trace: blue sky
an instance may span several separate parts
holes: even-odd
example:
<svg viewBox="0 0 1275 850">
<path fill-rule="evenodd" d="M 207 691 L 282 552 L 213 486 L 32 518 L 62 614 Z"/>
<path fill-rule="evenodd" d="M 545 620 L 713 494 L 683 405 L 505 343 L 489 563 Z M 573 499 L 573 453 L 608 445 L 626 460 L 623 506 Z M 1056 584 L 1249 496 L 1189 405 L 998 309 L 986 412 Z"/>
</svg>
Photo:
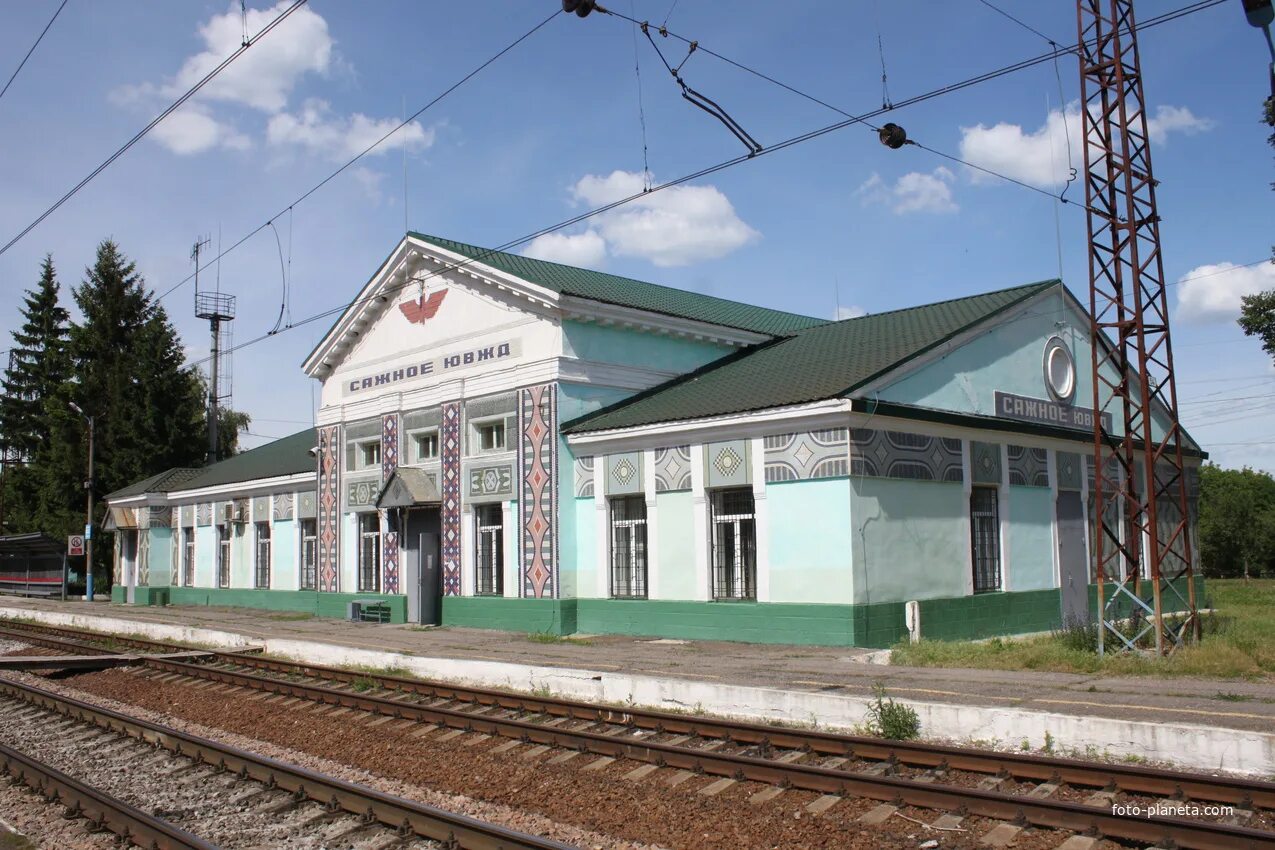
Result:
<svg viewBox="0 0 1275 850">
<path fill-rule="evenodd" d="M 751 161 L 528 246 L 533 253 L 652 281 L 813 315 L 855 310 L 880 311 L 1058 276 L 1083 299 L 1087 290 L 1084 212 L 913 147 L 890 151 L 858 125 Z M 553 1 L 462 4 L 312 0 L 0 259 L 0 330 L 8 337 L 44 253 L 52 252 L 68 297 L 102 237 L 113 237 L 160 293 L 190 274 L 190 247 L 201 234 L 229 245 L 279 212 L 403 114 L 413 112 L 548 15 Z M 352 298 L 404 231 L 404 155 L 407 226 L 485 246 L 505 243 L 641 186 L 644 165 L 635 62 L 640 66 L 647 164 L 657 184 L 732 157 L 745 150 L 720 124 L 685 102 L 649 43 L 622 19 L 595 14 L 584 20 L 562 14 L 354 167 L 275 221 L 291 277 L 291 318 L 298 320 Z M 1275 285 L 1268 263 L 1231 270 L 1268 256 L 1272 240 L 1272 158 L 1258 114 L 1267 87 L 1265 43 L 1232 2 L 1144 32 L 1141 43 L 1168 280 L 1207 274 L 1171 287 L 1182 420 L 1220 463 L 1275 468 L 1275 373 L 1267 356 L 1234 325 L 1240 294 Z M 0 245 L 14 235 L 238 43 L 242 30 L 238 3 L 132 3 L 71 0 L 0 104 Z M 617 10 L 667 27 L 853 114 L 881 106 L 881 45 L 893 102 L 1043 52 L 1048 44 L 978 1 L 807 3 L 612 0 Z M 1057 192 L 1066 169 L 1068 131 L 1079 168 L 1078 68 L 1069 57 L 1042 65 L 891 114 L 920 142 Z M 312 389 L 298 366 L 329 324 L 323 320 L 280 334 L 234 355 L 234 404 L 255 418 L 248 446 L 305 427 L 311 420 Z M 763 147 L 841 118 L 836 114 L 698 51 L 682 68 L 687 83 L 723 105 Z M 220 286 L 238 297 L 237 339 L 253 338 L 274 326 L 282 293 L 279 248 L 269 227 L 221 261 Z M 0 74 L 6 79 L 57 7 L 58 0 L 0 5 Z M 1076 40 L 1072 4 L 997 3 L 1061 44 Z M 194 318 L 189 283 L 164 300 L 195 358 L 204 355 L 206 328 Z M 248 3 L 250 32 L 269 20 L 277 7 Z M 684 45 L 655 36 L 672 63 L 685 57 Z M 1143 1 L 1137 10 L 1144 19 L 1180 5 Z"/>
</svg>

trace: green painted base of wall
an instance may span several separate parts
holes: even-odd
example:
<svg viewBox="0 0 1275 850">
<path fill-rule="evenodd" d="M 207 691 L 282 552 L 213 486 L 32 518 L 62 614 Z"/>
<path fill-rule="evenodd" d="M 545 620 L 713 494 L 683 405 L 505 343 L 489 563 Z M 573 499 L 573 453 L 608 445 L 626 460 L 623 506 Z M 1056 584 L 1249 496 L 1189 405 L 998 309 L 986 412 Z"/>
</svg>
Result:
<svg viewBox="0 0 1275 850">
<path fill-rule="evenodd" d="M 849 646 L 854 644 L 856 606 L 835 604 L 669 601 L 646 600 L 582 599 L 576 601 L 578 630 L 585 633 L 607 633 L 703 640 L 725 640 L 764 643 Z"/>
<path fill-rule="evenodd" d="M 123 604 L 126 599 L 126 590 L 124 586 L 120 585 L 116 585 L 111 588 L 110 593 L 111 602 Z M 97 595 L 95 592 L 95 598 Z"/>
<path fill-rule="evenodd" d="M 399 595 L 387 595 L 344 593 L 322 593 L 315 591 L 292 591 L 228 588 L 166 587 L 169 605 L 202 605 L 253 608 L 275 611 L 307 612 L 319 617 L 345 619 L 349 601 L 382 600 L 390 609 L 390 623 L 402 623 L 406 621 L 406 597 Z M 138 588 L 137 604 L 146 604 L 141 595 L 142 588 Z"/>
<path fill-rule="evenodd" d="M 442 625 L 493 629 L 520 632 L 568 635 L 577 632 L 577 600 L 535 599 L 492 597 L 467 597 L 447 596 L 442 599 Z"/>
</svg>

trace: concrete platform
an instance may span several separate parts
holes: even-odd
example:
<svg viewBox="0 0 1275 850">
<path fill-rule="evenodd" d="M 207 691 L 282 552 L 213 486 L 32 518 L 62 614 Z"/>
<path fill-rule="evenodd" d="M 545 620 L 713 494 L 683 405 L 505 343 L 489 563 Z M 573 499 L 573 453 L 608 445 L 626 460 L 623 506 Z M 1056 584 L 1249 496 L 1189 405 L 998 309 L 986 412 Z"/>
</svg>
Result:
<svg viewBox="0 0 1275 850">
<path fill-rule="evenodd" d="M 873 686 L 878 682 L 918 711 L 925 737 L 1038 749 L 1051 740 L 1056 750 L 1174 763 L 1275 778 L 1275 681 L 1121 678 L 1056 673 L 895 667 L 865 663 L 868 650 L 593 636 L 542 644 L 522 634 L 474 629 L 374 625 L 323 619 L 289 620 L 274 612 L 201 607 L 153 608 L 53 600 L 5 600 L 0 617 L 34 617 L 52 623 L 237 648 L 259 642 L 270 653 L 315 663 L 397 667 L 423 677 L 522 690 L 544 689 L 569 697 L 848 729 L 862 722 Z"/>
</svg>

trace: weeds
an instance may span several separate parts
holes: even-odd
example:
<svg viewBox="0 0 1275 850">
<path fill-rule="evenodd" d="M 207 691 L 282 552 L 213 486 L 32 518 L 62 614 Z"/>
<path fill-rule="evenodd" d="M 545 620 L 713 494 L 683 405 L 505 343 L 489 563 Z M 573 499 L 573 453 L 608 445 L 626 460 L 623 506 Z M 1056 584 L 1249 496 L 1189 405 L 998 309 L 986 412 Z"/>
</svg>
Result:
<svg viewBox="0 0 1275 850">
<path fill-rule="evenodd" d="M 377 685 L 372 679 L 361 677 L 351 682 L 351 689 L 357 692 L 362 693 L 373 690 Z"/>
<path fill-rule="evenodd" d="M 879 682 L 873 685 L 874 698 L 869 705 L 864 727 L 871 735 L 892 740 L 911 740 L 917 738 L 920 732 L 920 720 L 915 710 L 887 696 L 885 686 Z"/>
<path fill-rule="evenodd" d="M 570 636 L 558 635 L 548 632 L 531 632 L 526 635 L 527 640 L 534 643 L 549 644 L 567 643 L 582 646 L 592 646 L 592 640 L 576 638 Z"/>
<path fill-rule="evenodd" d="M 1213 699 L 1229 702 L 1244 702 L 1252 700 L 1252 696 L 1229 692 L 1223 692 L 1219 691 L 1214 695 Z"/>
</svg>

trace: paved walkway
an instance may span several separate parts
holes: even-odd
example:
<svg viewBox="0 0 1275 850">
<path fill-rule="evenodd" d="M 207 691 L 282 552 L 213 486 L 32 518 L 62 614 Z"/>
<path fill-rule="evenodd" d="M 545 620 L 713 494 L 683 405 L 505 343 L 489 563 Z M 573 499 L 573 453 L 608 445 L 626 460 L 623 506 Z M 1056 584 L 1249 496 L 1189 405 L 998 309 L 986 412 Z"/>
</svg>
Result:
<svg viewBox="0 0 1275 850">
<path fill-rule="evenodd" d="M 1180 724 L 1196 724 L 1269 733 L 1275 732 L 1275 680 L 1256 682 L 1178 678 L 1118 678 L 1064 673 L 896 667 L 865 663 L 866 649 L 662 640 L 602 635 L 543 644 L 529 639 L 525 634 L 456 627 L 430 628 L 365 624 L 327 619 L 288 620 L 286 614 L 253 610 L 200 607 L 149 608 L 104 603 L 66 602 L 0 597 L 0 607 L 41 609 L 236 632 L 257 639 L 276 638 L 311 641 L 427 657 L 495 661 L 699 681 L 722 685 L 743 685 L 856 697 L 868 695 L 876 682 L 884 683 L 892 696 L 910 701 L 1034 710 L 1073 715 Z"/>
</svg>

